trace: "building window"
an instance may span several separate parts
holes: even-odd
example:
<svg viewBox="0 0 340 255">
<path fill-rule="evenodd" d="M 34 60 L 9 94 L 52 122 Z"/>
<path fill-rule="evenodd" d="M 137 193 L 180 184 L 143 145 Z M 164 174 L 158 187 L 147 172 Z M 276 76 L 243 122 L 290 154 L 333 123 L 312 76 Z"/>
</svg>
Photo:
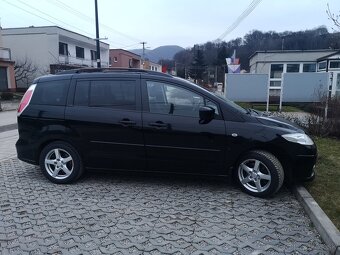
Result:
<svg viewBox="0 0 340 255">
<path fill-rule="evenodd" d="M 316 64 L 314 63 L 305 63 L 307 64 L 303 64 L 303 72 L 316 72 Z"/>
<path fill-rule="evenodd" d="M 318 63 L 318 70 L 325 70 L 326 68 L 326 61 L 325 61 Z"/>
<path fill-rule="evenodd" d="M 84 59 L 84 48 L 76 46 L 76 56 L 77 58 L 81 58 Z"/>
<path fill-rule="evenodd" d="M 299 72 L 299 66 L 301 65 L 297 64 L 287 64 L 287 71 L 285 72 L 290 73 Z"/>
<path fill-rule="evenodd" d="M 283 70 L 283 64 L 271 64 L 270 78 L 279 78 L 279 80 L 282 76 Z"/>
<path fill-rule="evenodd" d="M 269 96 L 274 97 L 280 97 L 281 91 L 280 89 L 271 89 L 269 92 Z"/>
<path fill-rule="evenodd" d="M 96 60 L 97 58 L 97 52 L 93 50 L 91 50 L 91 60 Z"/>
<path fill-rule="evenodd" d="M 59 42 L 59 55 L 68 55 L 68 45 L 65 43 Z"/>
<path fill-rule="evenodd" d="M 270 87 L 280 87 L 281 85 L 281 80 L 277 80 L 279 81 L 270 81 Z"/>
<path fill-rule="evenodd" d="M 113 58 L 113 59 L 116 64 L 118 62 L 118 58 L 116 57 Z"/>
<path fill-rule="evenodd" d="M 329 68 L 334 69 L 340 69 L 340 61 L 330 61 L 330 63 Z"/>
</svg>

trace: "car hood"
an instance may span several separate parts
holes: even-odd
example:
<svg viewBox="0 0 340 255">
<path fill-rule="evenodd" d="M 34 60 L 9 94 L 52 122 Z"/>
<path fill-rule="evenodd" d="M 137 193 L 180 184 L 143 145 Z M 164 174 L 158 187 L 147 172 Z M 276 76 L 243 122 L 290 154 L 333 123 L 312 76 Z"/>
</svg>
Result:
<svg viewBox="0 0 340 255">
<path fill-rule="evenodd" d="M 295 132 L 304 133 L 304 131 L 299 126 L 292 122 L 282 118 L 281 117 L 260 115 L 261 116 L 254 116 L 259 122 L 265 125 L 270 126 L 284 128 Z"/>
</svg>

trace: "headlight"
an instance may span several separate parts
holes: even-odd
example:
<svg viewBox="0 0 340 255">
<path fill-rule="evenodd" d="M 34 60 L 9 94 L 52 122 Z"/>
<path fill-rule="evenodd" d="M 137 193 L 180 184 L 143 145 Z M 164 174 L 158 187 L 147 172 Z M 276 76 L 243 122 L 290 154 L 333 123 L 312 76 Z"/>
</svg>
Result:
<svg viewBox="0 0 340 255">
<path fill-rule="evenodd" d="M 288 141 L 296 143 L 303 145 L 313 145 L 314 143 L 311 138 L 307 135 L 302 133 L 294 133 L 290 134 L 285 134 L 281 136 Z"/>
</svg>

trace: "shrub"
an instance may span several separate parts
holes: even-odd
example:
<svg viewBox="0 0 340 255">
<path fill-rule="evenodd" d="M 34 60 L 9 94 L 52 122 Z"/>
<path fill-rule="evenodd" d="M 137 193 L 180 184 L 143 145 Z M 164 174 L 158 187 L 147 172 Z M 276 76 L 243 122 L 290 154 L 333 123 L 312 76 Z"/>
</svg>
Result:
<svg viewBox="0 0 340 255">
<path fill-rule="evenodd" d="M 273 114 L 282 117 L 291 121 L 305 129 L 309 134 L 322 137 L 335 137 L 340 138 L 340 97 L 334 97 L 328 98 L 327 95 L 319 93 L 319 101 L 308 105 L 309 111 L 307 113 L 297 116 L 291 113 L 276 113 Z"/>
<path fill-rule="evenodd" d="M 1 99 L 4 100 L 12 100 L 13 98 L 13 93 L 11 92 L 2 92 L 1 95 Z"/>
</svg>

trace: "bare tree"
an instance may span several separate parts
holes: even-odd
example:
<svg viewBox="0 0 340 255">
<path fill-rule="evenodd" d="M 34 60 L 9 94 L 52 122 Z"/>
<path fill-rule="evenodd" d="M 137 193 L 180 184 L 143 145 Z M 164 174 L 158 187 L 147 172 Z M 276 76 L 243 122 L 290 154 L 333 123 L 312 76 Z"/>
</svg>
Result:
<svg viewBox="0 0 340 255">
<path fill-rule="evenodd" d="M 339 14 L 337 14 L 331 11 L 330 8 L 329 4 L 327 4 L 327 8 L 326 12 L 329 18 L 333 23 L 336 28 L 335 30 L 333 27 L 333 30 L 340 32 L 340 11 Z"/>
<path fill-rule="evenodd" d="M 17 60 L 14 67 L 15 73 L 15 77 L 17 85 L 19 84 L 24 86 L 27 87 L 30 85 L 36 76 L 37 75 L 38 67 L 28 58 L 26 57 L 22 60 Z"/>
</svg>

